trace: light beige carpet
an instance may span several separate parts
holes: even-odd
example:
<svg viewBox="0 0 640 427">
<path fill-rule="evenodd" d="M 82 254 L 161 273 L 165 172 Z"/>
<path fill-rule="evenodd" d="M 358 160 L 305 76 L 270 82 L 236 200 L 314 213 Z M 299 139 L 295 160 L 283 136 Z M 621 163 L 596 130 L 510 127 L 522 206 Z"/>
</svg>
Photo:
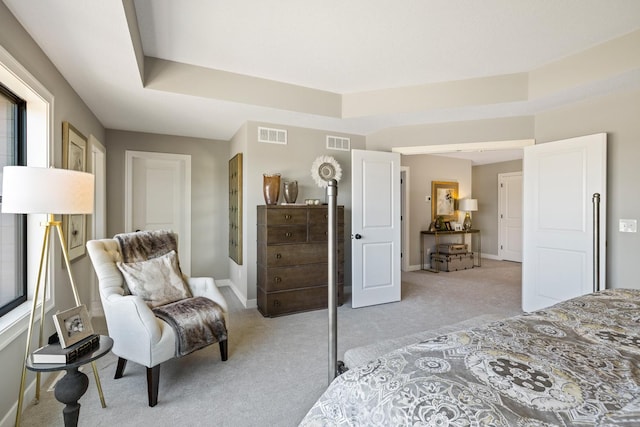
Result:
<svg viewBox="0 0 640 427">
<path fill-rule="evenodd" d="M 158 405 L 152 409 L 147 406 L 145 367 L 130 363 L 127 367 L 124 378 L 113 380 L 117 358 L 112 353 L 99 360 L 98 365 L 107 405 L 105 409 L 101 408 L 90 368 L 86 369 L 91 381 L 87 392 L 81 400 L 80 426 L 249 426 L 296 426 L 327 386 L 328 370 L 328 330 L 327 309 L 270 319 L 262 317 L 256 309 L 243 309 L 229 288 L 222 288 L 230 307 L 229 338 L 229 361 L 221 362 L 217 344 L 179 359 L 162 364 Z M 351 310 L 349 302 L 338 309 L 338 354 L 341 359 L 346 349 L 372 344 L 379 341 L 432 329 L 484 315 L 509 316 L 520 312 L 520 264 L 483 259 L 483 267 L 464 271 L 436 274 L 422 271 L 403 273 L 402 302 Z M 62 426 L 62 406 L 44 387 L 40 404 L 27 406 L 22 419 L 22 426 Z M 97 318 L 93 323 L 96 329 L 104 322 Z"/>
</svg>

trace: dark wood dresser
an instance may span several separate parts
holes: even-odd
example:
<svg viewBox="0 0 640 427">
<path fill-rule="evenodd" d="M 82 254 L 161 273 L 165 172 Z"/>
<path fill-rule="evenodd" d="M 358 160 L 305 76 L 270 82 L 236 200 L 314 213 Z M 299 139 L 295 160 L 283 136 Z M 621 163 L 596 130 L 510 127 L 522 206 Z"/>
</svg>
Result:
<svg viewBox="0 0 640 427">
<path fill-rule="evenodd" d="M 327 286 L 328 276 L 327 230 L 328 218 L 327 206 L 315 206 L 297 205 L 283 206 L 271 205 L 257 207 L 257 303 L 258 309 L 264 316 L 269 317 L 317 309 L 327 308 L 328 294 Z M 344 295 L 344 207 L 339 205 L 337 214 L 338 230 L 337 254 L 338 276 L 337 281 L 338 293 L 337 298 L 338 304 L 342 306 Z"/>
</svg>

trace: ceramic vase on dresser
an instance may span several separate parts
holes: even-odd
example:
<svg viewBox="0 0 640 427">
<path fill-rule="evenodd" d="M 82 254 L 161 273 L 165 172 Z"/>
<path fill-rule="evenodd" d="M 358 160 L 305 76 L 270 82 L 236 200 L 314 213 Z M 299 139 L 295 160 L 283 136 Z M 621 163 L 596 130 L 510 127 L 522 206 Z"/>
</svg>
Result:
<svg viewBox="0 0 640 427">
<path fill-rule="evenodd" d="M 280 174 L 263 174 L 263 193 L 266 205 L 277 205 L 278 200 L 280 191 Z"/>
<path fill-rule="evenodd" d="M 293 181 L 285 181 L 283 185 L 284 199 L 285 197 L 286 202 L 291 204 L 295 203 L 297 198 L 298 192 L 298 184 L 295 180 Z"/>
</svg>

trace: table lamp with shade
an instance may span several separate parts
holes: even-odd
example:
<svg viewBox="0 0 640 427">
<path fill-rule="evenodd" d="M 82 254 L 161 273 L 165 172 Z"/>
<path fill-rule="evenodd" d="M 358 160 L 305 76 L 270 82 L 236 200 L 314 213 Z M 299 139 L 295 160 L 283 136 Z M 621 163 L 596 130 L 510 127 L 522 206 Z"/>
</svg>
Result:
<svg viewBox="0 0 640 427">
<path fill-rule="evenodd" d="M 472 199 L 468 198 L 459 200 L 458 210 L 465 212 L 465 217 L 463 223 L 463 230 L 469 230 L 472 228 L 472 224 L 471 220 L 470 213 L 478 210 L 478 206 L 477 199 Z"/>
<path fill-rule="evenodd" d="M 43 345 L 43 330 L 47 280 L 47 267 L 49 259 L 49 249 L 52 229 L 56 229 L 61 246 L 64 259 L 76 305 L 81 305 L 77 289 L 71 271 L 67 246 L 62 229 L 61 222 L 54 219 L 55 214 L 92 214 L 94 206 L 94 175 L 83 172 L 63 169 L 21 166 L 4 166 L 2 178 L 2 213 L 27 214 L 47 214 L 47 221 L 42 223 L 45 228 L 38 273 L 33 298 L 26 343 L 25 362 L 30 353 L 30 347 L 41 282 L 43 282 L 39 341 L 39 348 Z M 26 366 L 23 367 L 15 426 L 19 426 L 26 376 Z M 96 366 L 92 365 L 102 406 L 106 407 Z M 39 399 L 40 377 L 38 372 L 36 379 L 36 400 Z"/>
</svg>

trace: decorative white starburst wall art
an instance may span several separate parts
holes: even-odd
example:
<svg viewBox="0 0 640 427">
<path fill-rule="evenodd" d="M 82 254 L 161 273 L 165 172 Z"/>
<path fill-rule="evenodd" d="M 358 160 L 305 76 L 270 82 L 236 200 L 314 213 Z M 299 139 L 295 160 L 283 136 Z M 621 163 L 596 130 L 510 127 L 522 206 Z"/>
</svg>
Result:
<svg viewBox="0 0 640 427">
<path fill-rule="evenodd" d="M 328 187 L 328 183 L 332 178 L 339 182 L 342 176 L 342 170 L 338 162 L 331 156 L 319 156 L 314 161 L 311 168 L 311 176 L 319 187 L 324 188 Z"/>
</svg>

